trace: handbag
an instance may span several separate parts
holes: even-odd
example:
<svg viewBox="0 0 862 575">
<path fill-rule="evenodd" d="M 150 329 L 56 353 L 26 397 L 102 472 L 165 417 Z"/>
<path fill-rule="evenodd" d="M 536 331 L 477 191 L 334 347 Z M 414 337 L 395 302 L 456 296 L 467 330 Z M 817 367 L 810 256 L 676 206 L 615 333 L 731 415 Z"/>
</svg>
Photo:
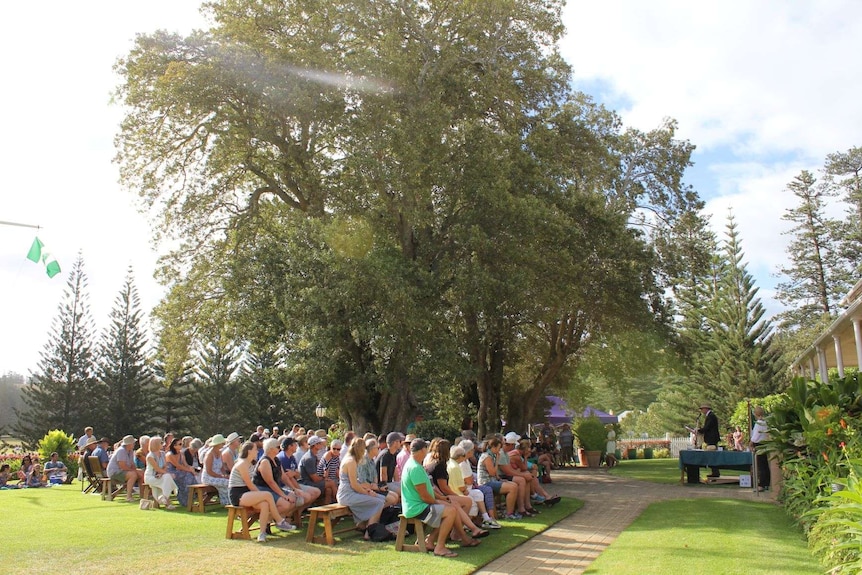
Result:
<svg viewBox="0 0 862 575">
<path fill-rule="evenodd" d="M 140 501 L 139 508 L 142 510 L 151 510 L 152 508 L 153 501 L 152 501 L 148 499 L 141 499 Z"/>
</svg>

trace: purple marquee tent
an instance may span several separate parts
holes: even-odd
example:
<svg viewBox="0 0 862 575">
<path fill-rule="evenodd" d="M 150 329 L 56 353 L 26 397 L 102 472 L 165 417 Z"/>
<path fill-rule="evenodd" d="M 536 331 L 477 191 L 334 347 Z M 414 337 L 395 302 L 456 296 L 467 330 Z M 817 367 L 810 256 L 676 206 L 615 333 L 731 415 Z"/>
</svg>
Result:
<svg viewBox="0 0 862 575">
<path fill-rule="evenodd" d="M 587 407 L 582 413 L 578 414 L 568 408 L 564 399 L 557 396 L 546 396 L 546 399 L 551 403 L 551 407 L 546 411 L 546 419 L 553 425 L 560 425 L 566 423 L 571 423 L 574 417 L 588 417 L 592 415 L 596 415 L 602 423 L 609 424 L 618 423 L 618 417 L 607 413 L 592 407 Z"/>
</svg>

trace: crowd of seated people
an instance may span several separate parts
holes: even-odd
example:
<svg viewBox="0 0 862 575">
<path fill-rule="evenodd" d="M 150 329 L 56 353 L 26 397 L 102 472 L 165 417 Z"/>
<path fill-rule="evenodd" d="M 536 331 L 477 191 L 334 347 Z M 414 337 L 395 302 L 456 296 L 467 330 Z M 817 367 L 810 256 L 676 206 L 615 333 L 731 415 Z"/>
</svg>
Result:
<svg viewBox="0 0 862 575">
<path fill-rule="evenodd" d="M 399 513 L 422 520 L 431 528 L 425 543 L 428 550 L 446 558 L 457 555 L 447 547 L 448 540 L 457 540 L 462 548 L 475 546 L 492 530 L 501 529 L 494 497 L 497 493 L 506 500 L 501 518 L 510 521 L 537 514 L 536 503 L 554 504 L 561 499 L 545 490 L 539 480 L 539 467 L 554 465 L 550 454 L 541 452 L 541 440 L 535 443 L 514 433 L 490 435 L 481 443 L 469 429 L 453 442 L 446 438 L 433 438 L 429 441 L 396 431 L 380 434 L 346 432 L 344 441 L 329 437 L 325 430 L 307 430 L 297 423 L 283 434 L 260 426 L 244 442 L 241 433 L 215 434 L 205 440 L 168 433 L 137 438 L 127 435 L 112 445 L 108 438 L 97 439 L 90 427 L 78 441 L 82 456 L 95 455 L 107 476 L 125 488 L 127 502 L 142 485 L 149 486 L 156 501 L 173 510 L 173 496 L 184 508 L 188 503 L 191 485 L 202 483 L 217 488 L 220 503 L 249 507 L 258 513 L 262 525 L 272 522 L 284 532 L 296 529 L 289 518 L 312 506 L 336 502 L 349 507 L 358 528 L 365 529 L 366 538 L 372 538 L 372 527 L 386 520 L 390 533 Z M 68 472 L 55 453 L 44 469 L 27 456 L 17 476 L 23 485 L 38 486 L 48 477 L 61 476 Z M 6 464 L 0 472 L 0 487 L 14 477 Z M 268 529 L 262 530 L 259 539 L 264 542 Z"/>
</svg>

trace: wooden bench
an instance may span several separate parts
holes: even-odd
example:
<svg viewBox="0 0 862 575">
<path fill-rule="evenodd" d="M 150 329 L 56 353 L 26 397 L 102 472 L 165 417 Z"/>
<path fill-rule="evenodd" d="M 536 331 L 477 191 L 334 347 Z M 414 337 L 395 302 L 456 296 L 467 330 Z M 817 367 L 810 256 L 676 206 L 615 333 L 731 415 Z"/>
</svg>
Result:
<svg viewBox="0 0 862 575">
<path fill-rule="evenodd" d="M 214 498 L 218 493 L 218 489 L 214 486 L 203 484 L 190 485 L 188 494 L 187 511 L 194 512 L 204 513 L 207 505 L 217 505 L 221 503 L 214 500 Z"/>
<path fill-rule="evenodd" d="M 354 525 L 335 531 L 334 528 L 343 517 L 353 517 L 348 507 L 337 503 L 332 504 L 309 508 L 310 514 L 306 542 L 311 543 L 325 543 L 331 546 L 335 544 L 334 536 L 354 531 Z M 316 532 L 318 520 L 323 520 L 324 536 L 316 535 Z"/>
<path fill-rule="evenodd" d="M 252 508 L 230 505 L 226 505 L 228 512 L 226 539 L 242 539 L 247 540 L 251 539 L 250 532 L 253 529 L 258 530 L 260 526 L 254 528 L 250 527 L 260 518 L 258 512 Z M 241 521 L 241 527 L 239 531 L 234 531 L 234 523 L 238 517 Z"/>
<path fill-rule="evenodd" d="M 420 519 L 416 518 L 407 518 L 399 514 L 399 526 L 395 546 L 396 551 L 413 551 L 425 553 L 426 551 L 425 542 L 424 525 Z M 415 544 L 405 544 L 404 540 L 407 534 L 407 529 L 410 524 L 414 525 L 415 534 L 417 538 Z"/>
<path fill-rule="evenodd" d="M 113 480 L 107 476 L 99 478 L 101 485 L 101 494 L 102 500 L 111 501 L 121 492 L 125 491 L 126 484 L 124 483 L 120 484 L 115 490 L 113 487 Z"/>
</svg>

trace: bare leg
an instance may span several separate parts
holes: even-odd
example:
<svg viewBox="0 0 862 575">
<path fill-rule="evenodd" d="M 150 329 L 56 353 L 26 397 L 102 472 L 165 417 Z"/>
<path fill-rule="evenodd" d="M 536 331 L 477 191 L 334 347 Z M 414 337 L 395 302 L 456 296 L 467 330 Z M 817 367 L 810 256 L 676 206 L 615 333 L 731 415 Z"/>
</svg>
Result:
<svg viewBox="0 0 862 575">
<path fill-rule="evenodd" d="M 252 507 L 258 510 L 261 514 L 260 524 L 265 527 L 263 511 L 266 511 L 267 518 L 271 517 L 277 522 L 281 522 L 283 517 L 278 510 L 271 493 L 264 491 L 250 491 L 243 494 L 239 502 L 242 507 Z"/>
<path fill-rule="evenodd" d="M 325 504 L 329 504 L 335 502 L 336 498 L 336 485 L 334 481 L 327 479 L 325 481 Z"/>
<path fill-rule="evenodd" d="M 517 476 L 513 476 L 512 481 L 517 485 L 517 505 L 519 513 L 523 513 L 525 511 L 528 495 L 526 483 L 523 477 Z"/>
<path fill-rule="evenodd" d="M 457 514 L 454 507 L 450 506 L 446 506 L 443 515 L 441 524 L 437 534 L 437 541 L 434 550 L 434 554 L 441 555 L 449 554 L 452 552 L 445 546 L 447 537 L 454 527 L 457 519 Z"/>
<path fill-rule="evenodd" d="M 547 499 L 550 497 L 547 491 L 542 488 L 540 483 L 537 477 L 533 476 L 530 481 L 530 485 L 533 492 L 538 494 Z"/>
<path fill-rule="evenodd" d="M 513 483 L 506 480 L 501 488 L 501 493 L 505 494 L 506 498 L 506 506 L 507 514 L 510 515 L 514 513 L 517 502 L 518 494 L 517 486 Z"/>
</svg>

